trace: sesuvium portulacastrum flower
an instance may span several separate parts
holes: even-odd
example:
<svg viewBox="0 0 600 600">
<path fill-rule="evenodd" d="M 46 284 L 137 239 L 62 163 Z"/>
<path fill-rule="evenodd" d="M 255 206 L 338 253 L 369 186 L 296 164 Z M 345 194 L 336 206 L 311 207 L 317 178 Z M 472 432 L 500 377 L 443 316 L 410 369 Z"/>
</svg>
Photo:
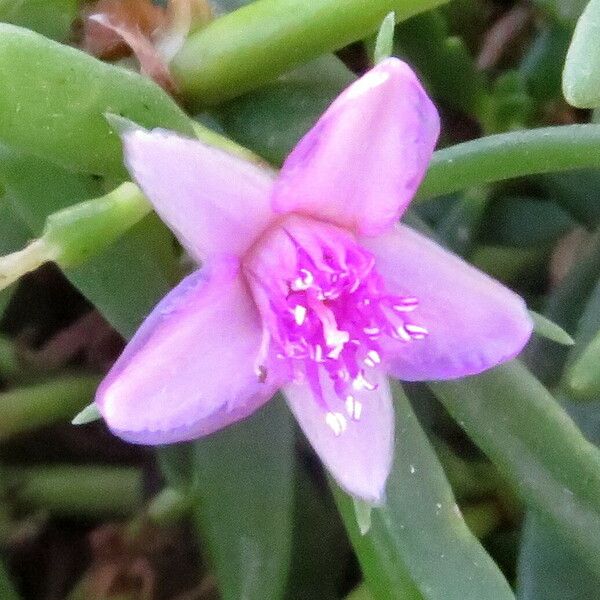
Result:
<svg viewBox="0 0 600 600">
<path fill-rule="evenodd" d="M 146 444 L 165 444 L 204 436 L 251 414 L 281 389 L 311 444 L 341 486 L 354 496 L 372 503 L 382 503 L 393 452 L 394 432 L 393 406 L 386 375 L 409 381 L 451 379 L 479 373 L 517 355 L 531 335 L 532 324 L 521 298 L 420 234 L 397 222 L 422 180 L 439 134 L 439 115 L 411 69 L 398 59 L 385 59 L 344 91 L 298 144 L 277 174 L 210 146 L 163 130 L 148 131 L 132 125 L 121 130 L 127 167 L 163 219 L 202 268 L 187 277 L 159 303 L 134 336 L 97 391 L 96 404 L 112 432 L 128 441 Z"/>
</svg>

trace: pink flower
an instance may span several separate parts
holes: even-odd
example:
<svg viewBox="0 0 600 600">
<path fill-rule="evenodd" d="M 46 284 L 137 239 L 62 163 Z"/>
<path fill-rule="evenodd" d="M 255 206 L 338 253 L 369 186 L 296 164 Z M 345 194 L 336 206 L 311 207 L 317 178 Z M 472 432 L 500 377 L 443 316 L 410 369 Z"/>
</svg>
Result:
<svg viewBox="0 0 600 600">
<path fill-rule="evenodd" d="M 405 380 L 441 380 L 476 374 L 519 354 L 533 328 L 521 298 L 428 239 L 397 222 L 423 178 L 439 133 L 438 113 L 408 65 L 392 57 L 379 64 L 341 94 L 289 156 L 278 175 L 215 148 L 162 130 L 125 129 L 122 134 L 127 166 L 160 215 L 203 268 L 190 275 L 159 303 L 137 332 L 98 390 L 96 404 L 115 435 L 136 443 L 163 444 L 201 437 L 251 414 L 281 388 L 302 429 L 334 477 L 349 493 L 374 503 L 382 501 L 393 452 L 394 430 L 393 408 L 386 374 Z"/>
</svg>

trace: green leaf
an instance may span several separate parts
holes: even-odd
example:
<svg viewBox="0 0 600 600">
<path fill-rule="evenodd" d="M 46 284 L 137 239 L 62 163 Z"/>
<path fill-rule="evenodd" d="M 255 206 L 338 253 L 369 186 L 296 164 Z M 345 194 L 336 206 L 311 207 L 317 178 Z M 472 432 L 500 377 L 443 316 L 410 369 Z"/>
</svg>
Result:
<svg viewBox="0 0 600 600">
<path fill-rule="evenodd" d="M 376 38 L 373 56 L 373 62 L 376 64 L 388 58 L 392 55 L 394 38 L 395 14 L 393 11 L 386 15 L 381 24 Z"/>
<path fill-rule="evenodd" d="M 463 113 L 478 117 L 483 105 L 487 90 L 489 86 L 484 75 L 475 68 L 475 64 L 462 38 L 451 35 L 450 29 L 441 10 L 431 10 L 415 16 L 404 22 L 397 25 L 395 39 L 395 54 L 403 58 L 417 69 L 434 98 Z"/>
<path fill-rule="evenodd" d="M 600 588 L 600 577 L 597 570 L 592 569 L 580 559 L 579 555 L 565 545 L 564 539 L 557 535 L 550 521 L 531 510 L 526 517 L 519 556 L 517 587 L 517 600 L 595 600 Z"/>
<path fill-rule="evenodd" d="M 215 20 L 204 28 L 190 35 L 171 64 L 172 71 L 183 93 L 190 101 L 199 106 L 215 105 L 257 88 L 299 65 L 336 50 L 376 32 L 383 19 L 390 11 L 394 11 L 397 20 L 401 21 L 441 4 L 447 0 L 312 0 L 306 3 L 295 0 L 258 0 Z"/>
<path fill-rule="evenodd" d="M 470 187 L 528 175 L 572 170 L 577 168 L 600 167 L 600 125 L 570 125 L 566 126 L 549 127 L 492 135 L 439 150 L 434 153 L 427 175 L 418 193 L 420 199 L 448 194 Z"/>
<path fill-rule="evenodd" d="M 548 298 L 544 311 L 544 315 L 560 326 L 569 334 L 575 335 L 581 317 L 589 297 L 593 293 L 600 275 L 600 230 L 593 237 L 586 252 L 576 261 L 565 278 Z M 547 385 L 553 386 L 559 382 L 567 355 L 567 349 L 558 347 L 553 343 L 541 338 L 534 338 L 529 345 L 525 353 L 528 364 L 535 374 Z M 572 361 L 574 357 L 573 352 L 590 341 L 597 328 L 591 328 L 587 333 L 583 328 L 580 335 L 589 336 L 586 340 L 580 338 L 570 354 Z"/>
<path fill-rule="evenodd" d="M 555 530 L 570 541 L 584 559 L 594 568 L 600 568 L 600 451 L 586 440 L 578 428 L 555 400 L 531 373 L 516 360 L 479 375 L 456 381 L 430 384 L 431 388 L 453 417 L 496 465 L 500 471 L 515 487 L 527 503 L 552 521 Z"/>
<path fill-rule="evenodd" d="M 294 504 L 293 487 L 294 476 L 293 459 L 294 436 L 291 415 L 281 397 L 276 397 L 269 405 L 248 419 L 184 448 L 183 464 L 190 460 L 187 481 L 177 465 L 169 466 L 166 471 L 177 474 L 171 485 L 180 484 L 194 499 L 194 519 L 208 547 L 216 572 L 223 600 L 231 600 L 243 598 L 261 600 L 282 598 L 289 569 Z M 181 460 L 177 448 L 172 448 L 162 455 L 162 463 L 177 463 Z"/>
<path fill-rule="evenodd" d="M 536 101 L 546 103 L 554 99 L 562 98 L 561 80 L 562 76 L 562 70 L 572 34 L 572 28 L 560 22 L 553 22 L 548 25 L 542 25 L 528 49 L 519 67 L 519 71 L 527 83 L 527 88 Z"/>
<path fill-rule="evenodd" d="M 575 343 L 572 337 L 558 325 L 544 316 L 534 311 L 530 310 L 529 313 L 534 323 L 534 329 L 535 333 L 559 344 L 567 346 L 571 346 Z"/>
<path fill-rule="evenodd" d="M 79 9 L 79 0 L 0 0 L 0 21 L 18 25 L 37 32 L 48 37 L 63 41 L 70 37 L 72 25 L 78 15 Z"/>
<path fill-rule="evenodd" d="M 574 222 L 563 208 L 553 202 L 527 197 L 507 197 L 497 199 L 490 205 L 485 217 L 485 224 L 482 229 L 481 236 L 485 242 L 505 246 L 530 247 L 549 246 L 574 226 Z"/>
<path fill-rule="evenodd" d="M 175 283 L 178 270 L 174 253 L 171 234 L 154 215 L 149 215 L 112 244 L 83 264 L 66 272 L 68 277 L 121 334 L 130 336 L 155 304 Z M 100 195 L 99 181 L 88 175 L 68 172 L 57 166 L 37 158 L 13 152 L 3 146 L 0 150 L 0 181 L 4 184 L 7 196 L 14 208 L 14 213 L 19 215 L 33 236 L 40 236 L 47 217 L 58 210 L 86 199 Z"/>
<path fill-rule="evenodd" d="M 600 35 L 600 0 L 590 0 L 578 21 L 575 30 L 567 55 L 563 75 L 563 92 L 566 99 L 571 105 L 581 108 L 593 108 L 600 107 L 600 48 L 598 42 Z"/>
<path fill-rule="evenodd" d="M 0 563 L 0 597 L 4 600 L 20 600 L 20 597 L 17 593 L 9 577 L 6 569 L 3 563 Z"/>
<path fill-rule="evenodd" d="M 0 141 L 25 153 L 36 155 L 71 170 L 122 178 L 126 175 L 122 160 L 121 144 L 118 138 L 111 130 L 103 115 L 108 112 L 118 114 L 145 126 L 161 126 L 192 135 L 191 121 L 165 92 L 149 79 L 128 70 L 102 62 L 83 52 L 53 41 L 26 29 L 0 23 Z"/>
<path fill-rule="evenodd" d="M 559 173 L 549 173 L 535 178 L 535 182 L 541 185 L 548 197 L 555 201 L 562 207 L 575 219 L 587 227 L 594 228 L 600 223 L 600 202 L 597 202 L 597 191 L 600 185 L 600 171 L 585 169 Z"/>
<path fill-rule="evenodd" d="M 0 440 L 18 433 L 31 430 L 57 422 L 67 422 L 87 404 L 91 401 L 99 380 L 97 376 L 65 376 L 31 386 L 15 388 L 0 393 Z"/>
<path fill-rule="evenodd" d="M 241 144 L 250 148 L 268 160 L 280 165 L 299 140 L 314 124 L 327 107 L 343 89 L 356 78 L 338 58 L 332 55 L 325 55 L 285 75 L 278 80 L 259 89 L 219 106 L 217 114 L 226 133 Z"/>
<path fill-rule="evenodd" d="M 90 517 L 96 519 L 109 516 L 130 516 L 143 505 L 143 475 L 141 470 L 135 467 L 54 465 L 45 466 L 6 468 L 3 474 L 8 485 L 13 491 L 11 500 L 19 510 L 38 511 L 47 511 L 56 516 L 81 518 Z"/>
<path fill-rule="evenodd" d="M 286 600 L 339 600 L 339 592 L 345 585 L 347 574 L 346 569 L 342 568 L 348 561 L 351 550 L 347 536 L 333 500 L 326 485 L 320 477 L 316 477 L 313 464 L 305 461 L 298 460 L 296 466 L 295 505 L 291 570 L 287 585 Z"/>
<path fill-rule="evenodd" d="M 590 600 L 596 597 L 600 584 L 598 569 L 591 568 L 589 564 L 582 559 L 576 547 L 560 536 L 547 518 L 534 511 L 529 511 L 526 519 L 519 559 L 518 572 L 518 591 L 520 600 L 535 600 L 542 598 L 549 600 Z M 600 393 L 585 403 L 574 402 L 567 393 L 561 393 L 558 398 L 571 416 L 579 425 L 590 441 L 598 444 L 600 440 Z M 594 334 L 600 330 L 600 284 L 597 283 L 585 305 L 585 309 L 579 320 L 576 335 L 576 344 L 570 351 L 567 363 L 574 364 Z M 573 298 L 561 293 L 556 300 L 554 307 L 562 307 L 566 312 L 574 302 L 580 305 L 584 303 L 580 295 Z M 588 287 L 587 283 L 583 280 L 584 288 Z"/>
<path fill-rule="evenodd" d="M 598 332 L 594 338 L 585 348 L 585 349 L 570 368 L 567 374 L 567 381 L 569 390 L 579 398 L 596 399 L 600 393 L 600 332 Z"/>
<path fill-rule="evenodd" d="M 360 537 L 351 499 L 340 491 L 335 492 L 341 512 L 364 570 L 366 579 L 375 598 L 424 598 L 430 600 L 508 600 L 514 598 L 510 587 L 497 567 L 464 522 L 442 468 L 406 397 L 399 386 L 395 386 L 396 434 L 396 448 L 393 468 L 387 486 L 387 500 L 385 506 L 372 508 L 371 527 L 367 534 Z M 403 572 L 419 591 L 405 592 L 398 584 L 398 574 Z M 364 565 L 370 561 L 376 563 L 369 568 Z M 390 592 L 381 592 L 386 586 Z M 400 584 L 411 589 L 404 581 Z"/>
</svg>

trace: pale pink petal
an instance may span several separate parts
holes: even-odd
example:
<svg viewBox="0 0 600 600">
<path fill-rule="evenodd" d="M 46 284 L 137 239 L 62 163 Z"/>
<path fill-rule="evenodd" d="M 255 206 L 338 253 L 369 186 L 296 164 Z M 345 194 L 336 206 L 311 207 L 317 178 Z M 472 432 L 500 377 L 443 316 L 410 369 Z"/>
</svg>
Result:
<svg viewBox="0 0 600 600">
<path fill-rule="evenodd" d="M 162 444 L 197 438 L 247 416 L 269 399 L 284 380 L 269 362 L 266 382 L 259 382 L 254 370 L 254 362 L 260 347 L 261 329 L 258 315 L 243 281 L 238 275 L 236 266 L 219 264 L 209 276 L 201 270 L 188 277 L 160 302 L 136 334 L 98 389 L 96 403 L 110 429 L 121 438 L 133 442 L 151 444 Z"/>
<path fill-rule="evenodd" d="M 398 219 L 414 195 L 424 175 L 439 134 L 439 118 L 436 110 L 414 73 L 407 64 L 395 58 L 389 58 L 380 63 L 343 92 L 333 103 L 287 158 L 274 188 L 273 205 L 276 212 L 300 212 L 347 227 L 362 235 L 375 235 L 382 232 Z"/>
<path fill-rule="evenodd" d="M 174 232 L 193 257 L 200 260 L 212 255 L 241 255 L 256 239 L 273 218 L 269 198 L 272 185 L 271 172 L 214 147 L 159 129 L 148 131 L 113 117 L 110 122 L 121 132 L 126 166 L 134 179 L 145 193 L 159 215 Z"/>
<path fill-rule="evenodd" d="M 378 389 L 371 391 L 364 390 L 355 392 L 353 399 L 344 402 L 334 392 L 330 378 L 324 374 L 320 378 L 329 412 L 317 403 L 308 385 L 292 383 L 283 388 L 289 405 L 305 434 L 322 461 L 342 488 L 352 495 L 375 504 L 382 503 L 385 495 L 385 484 L 391 468 L 394 444 L 394 415 L 391 394 L 386 377 L 380 372 L 372 372 L 368 376 L 371 382 L 378 385 Z"/>
<path fill-rule="evenodd" d="M 406 343 L 389 341 L 385 346 L 385 355 L 393 355 L 389 368 L 393 375 L 404 380 L 437 380 L 457 378 L 478 373 L 514 357 L 522 350 L 532 333 L 532 323 L 522 299 L 507 288 L 427 238 L 402 225 L 397 225 L 393 230 L 377 238 L 364 238 L 360 241 L 376 255 L 376 267 L 386 280 L 386 285 L 390 292 L 418 298 L 419 304 L 415 311 L 407 315 L 413 323 L 428 329 L 428 335 L 422 340 L 417 339 Z"/>
</svg>

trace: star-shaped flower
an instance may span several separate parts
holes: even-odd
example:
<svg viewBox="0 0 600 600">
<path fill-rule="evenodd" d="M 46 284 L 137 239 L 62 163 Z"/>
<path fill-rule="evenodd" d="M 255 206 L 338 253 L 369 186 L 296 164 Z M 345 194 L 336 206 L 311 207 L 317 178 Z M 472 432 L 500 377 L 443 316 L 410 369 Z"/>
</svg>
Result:
<svg viewBox="0 0 600 600">
<path fill-rule="evenodd" d="M 533 329 L 524 303 L 517 295 L 418 233 L 397 222 L 423 178 L 439 133 L 438 113 L 409 66 L 392 57 L 377 65 L 342 93 L 287 158 L 279 175 L 203 143 L 163 131 L 128 127 L 121 133 L 128 170 L 189 253 L 203 265 L 166 296 L 143 323 L 98 390 L 96 404 L 111 429 L 119 436 L 135 443 L 164 444 L 201 437 L 250 415 L 280 389 L 310 442 L 341 486 L 354 495 L 373 503 L 382 502 L 393 453 L 394 417 L 387 375 L 405 380 L 441 380 L 476 374 L 518 355 Z"/>
</svg>

